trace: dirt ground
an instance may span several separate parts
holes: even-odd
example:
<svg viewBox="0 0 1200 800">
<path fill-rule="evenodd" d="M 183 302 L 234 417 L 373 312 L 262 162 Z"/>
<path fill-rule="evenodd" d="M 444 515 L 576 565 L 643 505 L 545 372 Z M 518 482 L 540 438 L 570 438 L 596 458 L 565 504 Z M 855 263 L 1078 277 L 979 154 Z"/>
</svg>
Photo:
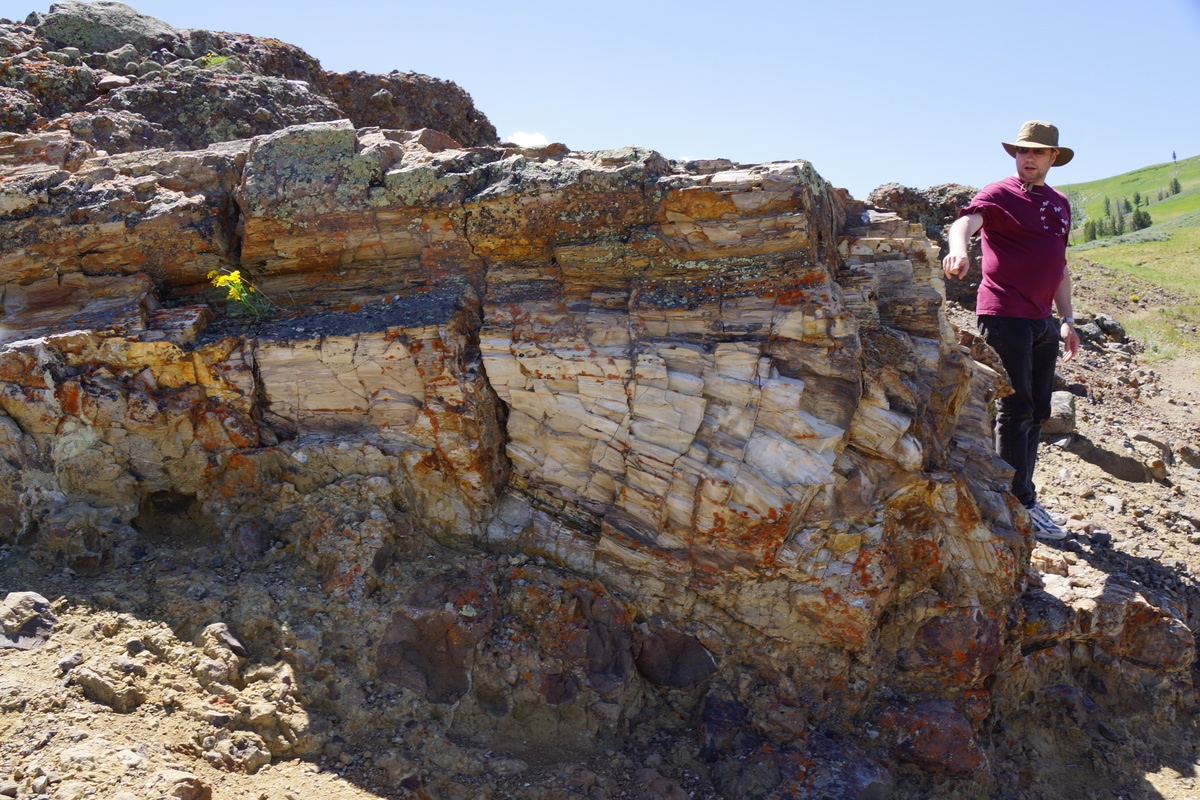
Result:
<svg viewBox="0 0 1200 800">
<path fill-rule="evenodd" d="M 1075 360 L 1058 363 L 1058 388 L 1073 395 L 1075 427 L 1071 435 L 1045 435 L 1035 475 L 1040 500 L 1052 511 L 1066 515 L 1071 538 L 1061 542 L 1037 542 L 1033 555 L 1033 571 L 1053 571 L 1082 580 L 1102 581 L 1141 592 L 1158 603 L 1185 609 L 1192 632 L 1200 630 L 1200 383 L 1200 355 L 1195 352 L 1166 362 L 1148 359 L 1146 342 L 1097 334 L 1093 326 Z M 1194 800 L 1200 796 L 1200 745 L 1193 720 L 1181 719 L 1169 736 L 1158 736 L 1143 730 L 1124 756 L 1126 784 L 1107 787 L 1105 797 L 1145 800 Z M 1073 268 L 1075 316 L 1084 323 L 1103 313 L 1119 320 L 1191 300 L 1083 260 Z M 1043 769 L 1038 789 L 1019 797 L 1091 796 L 1079 774 Z M 952 303 L 947 311 L 959 330 L 975 331 L 974 313 Z M 1200 343 L 1198 331 L 1181 327 L 1181 336 Z"/>
<path fill-rule="evenodd" d="M 68 571 L 37 572 L 18 552 L 0 549 L 0 592 L 35 590 L 51 600 L 58 621 L 53 636 L 37 650 L 0 649 L 0 797 L 41 797 L 57 800 L 124 800 L 230 798 L 265 800 L 401 798 L 526 798 L 530 800 L 605 800 L 619 797 L 676 800 L 717 796 L 684 737 L 662 736 L 564 763 L 552 758 L 509 758 L 456 743 L 417 726 L 394 737 L 349 743 L 340 756 L 274 758 L 246 775 L 250 759 L 266 760 L 265 743 L 279 731 L 265 721 L 258 737 L 241 741 L 211 736 L 213 709 L 188 704 L 187 696 L 221 695 L 212 671 L 229 653 L 178 641 L 165 623 L 104 605 L 137 575 L 76 576 Z M 1200 357 L 1147 364 L 1141 343 L 1095 336 L 1074 361 L 1060 365 L 1062 384 L 1075 396 L 1076 433 L 1053 437 L 1044 445 L 1036 476 L 1044 504 L 1068 517 L 1072 539 L 1036 546 L 1034 566 L 1084 562 L 1122 584 L 1200 610 Z M 1152 752 L 1138 787 L 1123 796 L 1178 800 L 1200 797 L 1200 754 L 1186 724 L 1176 738 L 1141 743 Z M 77 654 L 103 658 L 142 677 L 144 703 L 136 713 L 119 713 L 82 695 L 65 676 Z M 1146 287 L 1137 303 L 1115 299 L 1101 270 L 1077 284 L 1077 317 L 1106 313 L 1122 319 L 1141 307 L 1181 300 Z M 287 676 L 262 673 L 260 682 L 226 694 L 241 701 L 252 687 L 283 716 L 286 704 L 276 691 Z M 419 780 L 422 764 L 434 764 L 457 779 Z M 950 318 L 962 328 L 974 327 L 971 313 L 954 306 Z M 171 653 L 171 658 L 143 659 L 144 652 Z M 117 676 L 110 687 L 119 693 L 124 685 Z"/>
<path fill-rule="evenodd" d="M 1195 353 L 1168 361 L 1146 361 L 1144 343 L 1091 340 L 1072 362 L 1060 363 L 1059 374 L 1076 397 L 1076 434 L 1069 439 L 1051 437 L 1041 448 L 1035 481 L 1044 505 L 1069 517 L 1067 526 L 1076 536 L 1064 543 L 1040 543 L 1033 559 L 1062 557 L 1081 561 L 1106 574 L 1108 580 L 1189 609 L 1188 625 L 1194 633 L 1199 629 L 1200 589 L 1200 357 Z M 1105 312 L 1118 319 L 1188 300 L 1087 262 L 1075 274 L 1075 302 L 1077 318 Z M 1147 767 L 1140 791 L 1122 796 L 1190 800 L 1200 797 L 1200 744 L 1190 721 L 1181 720 L 1177 738 L 1142 742 L 1155 756 L 1146 759 Z M 1196 344 L 1200 336 L 1191 328 L 1179 332 Z"/>
</svg>

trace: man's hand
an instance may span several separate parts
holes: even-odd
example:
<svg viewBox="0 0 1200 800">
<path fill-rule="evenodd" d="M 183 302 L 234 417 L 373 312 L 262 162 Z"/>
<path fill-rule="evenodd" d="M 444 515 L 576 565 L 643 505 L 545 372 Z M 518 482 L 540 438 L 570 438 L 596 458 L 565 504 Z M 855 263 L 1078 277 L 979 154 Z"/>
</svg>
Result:
<svg viewBox="0 0 1200 800">
<path fill-rule="evenodd" d="M 958 255 L 953 253 L 943 258 L 943 270 L 946 277 L 955 277 L 961 280 L 965 277 L 969 269 L 970 262 L 967 255 Z"/>
<path fill-rule="evenodd" d="M 963 280 L 969 269 L 969 260 L 968 256 L 969 240 L 983 226 L 983 218 L 981 214 L 971 214 L 959 218 L 953 223 L 947 234 L 947 241 L 949 253 L 943 260 L 943 270 L 947 278 L 952 276 Z"/>
<path fill-rule="evenodd" d="M 1080 345 L 1080 338 L 1076 332 L 1073 323 L 1065 322 L 1061 324 L 1060 337 L 1064 346 L 1063 362 L 1071 361 L 1077 352 Z"/>
</svg>

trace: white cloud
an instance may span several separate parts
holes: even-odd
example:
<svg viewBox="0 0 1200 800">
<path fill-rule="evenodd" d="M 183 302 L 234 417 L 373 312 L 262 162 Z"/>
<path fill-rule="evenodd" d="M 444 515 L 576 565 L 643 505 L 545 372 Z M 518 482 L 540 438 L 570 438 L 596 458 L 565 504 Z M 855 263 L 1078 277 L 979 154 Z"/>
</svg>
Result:
<svg viewBox="0 0 1200 800">
<path fill-rule="evenodd" d="M 504 138 L 505 140 L 521 147 L 540 147 L 548 145 L 550 143 L 546 136 L 540 133 L 529 133 L 522 131 L 517 131 Z"/>
</svg>

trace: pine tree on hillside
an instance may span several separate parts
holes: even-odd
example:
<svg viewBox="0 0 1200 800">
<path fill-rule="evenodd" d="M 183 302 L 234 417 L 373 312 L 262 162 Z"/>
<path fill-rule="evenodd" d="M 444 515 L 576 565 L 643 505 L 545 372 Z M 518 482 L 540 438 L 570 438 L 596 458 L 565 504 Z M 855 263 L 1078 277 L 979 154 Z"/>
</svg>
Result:
<svg viewBox="0 0 1200 800">
<path fill-rule="evenodd" d="M 1178 177 L 1172 177 L 1170 184 L 1170 192 L 1172 195 L 1181 193 L 1181 185 Z"/>
<path fill-rule="evenodd" d="M 1070 208 L 1072 224 L 1073 228 L 1078 228 L 1084 216 L 1081 197 L 1077 191 L 1071 191 L 1067 194 Z"/>
</svg>

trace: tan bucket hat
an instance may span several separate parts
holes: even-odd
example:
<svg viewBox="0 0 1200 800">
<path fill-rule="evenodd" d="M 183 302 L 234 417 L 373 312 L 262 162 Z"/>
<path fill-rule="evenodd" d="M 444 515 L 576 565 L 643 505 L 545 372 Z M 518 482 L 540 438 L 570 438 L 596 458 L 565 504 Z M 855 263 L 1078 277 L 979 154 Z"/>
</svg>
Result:
<svg viewBox="0 0 1200 800">
<path fill-rule="evenodd" d="M 1058 145 L 1059 133 L 1057 127 L 1047 122 L 1041 121 L 1028 121 L 1021 126 L 1016 142 L 1002 142 L 1003 146 L 1010 156 L 1016 156 L 1016 147 L 1056 149 L 1060 151 L 1051 166 L 1061 166 L 1071 161 L 1074 155 L 1074 150 Z"/>
</svg>

